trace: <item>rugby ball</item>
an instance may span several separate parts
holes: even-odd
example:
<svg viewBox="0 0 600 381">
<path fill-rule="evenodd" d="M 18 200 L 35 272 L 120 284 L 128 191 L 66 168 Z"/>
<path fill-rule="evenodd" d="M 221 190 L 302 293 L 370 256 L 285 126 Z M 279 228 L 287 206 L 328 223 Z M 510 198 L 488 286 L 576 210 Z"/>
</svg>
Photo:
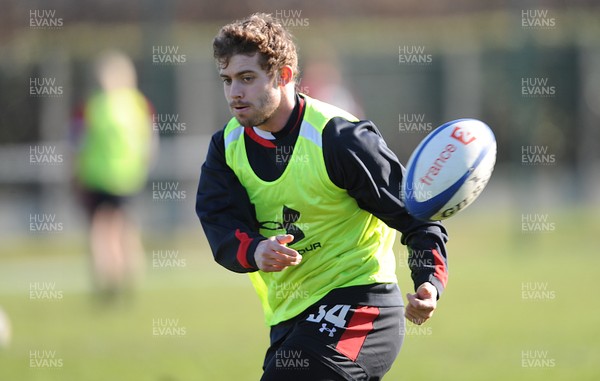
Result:
<svg viewBox="0 0 600 381">
<path fill-rule="evenodd" d="M 406 172 L 402 184 L 402 195 L 407 211 L 415 218 L 426 221 L 442 220 L 451 217 L 471 204 L 484 189 L 493 171 L 496 157 L 496 142 L 494 134 L 488 125 L 480 120 L 466 118 L 448 122 L 440 126 L 428 134 L 411 155 L 406 167 Z"/>
</svg>

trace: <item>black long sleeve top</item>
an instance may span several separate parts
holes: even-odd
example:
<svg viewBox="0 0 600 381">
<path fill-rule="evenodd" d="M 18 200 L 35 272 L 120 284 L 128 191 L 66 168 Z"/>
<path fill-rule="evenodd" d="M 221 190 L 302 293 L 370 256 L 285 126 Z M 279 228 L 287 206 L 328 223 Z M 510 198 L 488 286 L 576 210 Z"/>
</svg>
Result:
<svg viewBox="0 0 600 381">
<path fill-rule="evenodd" d="M 332 118 L 322 131 L 322 150 L 327 173 L 334 184 L 345 190 L 356 200 L 358 205 L 401 233 L 401 243 L 409 247 L 408 263 L 415 288 L 425 282 L 430 282 L 437 288 L 439 297 L 445 287 L 448 275 L 446 250 L 447 232 L 440 222 L 421 222 L 407 213 L 401 198 L 401 182 L 405 171 L 396 156 L 387 146 L 381 134 L 371 121 L 351 122 L 341 118 Z M 224 128 L 212 136 L 205 163 L 203 164 L 197 193 L 196 210 L 216 260 L 220 264 L 233 272 L 250 272 L 258 270 L 254 257 L 254 252 L 259 242 L 268 238 L 259 234 L 259 226 L 254 209 L 244 188 L 231 168 L 227 165 L 225 157 Z M 301 95 L 296 95 L 296 105 L 285 127 L 277 133 L 267 133 L 246 126 L 244 136 L 249 162 L 256 175 L 266 181 L 276 180 L 285 170 L 291 149 L 298 137 L 304 111 L 304 101 Z"/>
</svg>

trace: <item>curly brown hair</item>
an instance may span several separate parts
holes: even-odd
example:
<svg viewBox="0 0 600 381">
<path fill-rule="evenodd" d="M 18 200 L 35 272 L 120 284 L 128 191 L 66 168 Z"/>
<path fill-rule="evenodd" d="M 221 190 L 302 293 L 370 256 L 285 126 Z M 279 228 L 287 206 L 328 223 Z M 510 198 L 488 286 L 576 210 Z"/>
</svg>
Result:
<svg viewBox="0 0 600 381">
<path fill-rule="evenodd" d="M 287 64 L 291 66 L 294 74 L 294 80 L 298 73 L 298 60 L 296 47 L 293 41 L 293 36 L 275 19 L 270 14 L 262 13 L 255 13 L 245 19 L 236 21 L 227 25 L 223 26 L 213 41 L 213 53 L 219 68 L 226 68 L 231 57 L 236 54 L 253 55 L 259 53 L 259 63 L 262 69 L 271 75 Z"/>
</svg>

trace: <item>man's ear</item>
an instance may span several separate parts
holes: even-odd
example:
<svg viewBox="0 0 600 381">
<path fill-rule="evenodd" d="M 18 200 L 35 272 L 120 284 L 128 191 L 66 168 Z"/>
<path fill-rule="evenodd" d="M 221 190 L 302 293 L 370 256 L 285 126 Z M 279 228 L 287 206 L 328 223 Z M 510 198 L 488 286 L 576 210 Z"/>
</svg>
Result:
<svg viewBox="0 0 600 381">
<path fill-rule="evenodd" d="M 292 66 L 287 65 L 282 67 L 279 71 L 277 80 L 279 85 L 284 86 L 293 81 L 293 71 L 291 67 Z"/>
</svg>

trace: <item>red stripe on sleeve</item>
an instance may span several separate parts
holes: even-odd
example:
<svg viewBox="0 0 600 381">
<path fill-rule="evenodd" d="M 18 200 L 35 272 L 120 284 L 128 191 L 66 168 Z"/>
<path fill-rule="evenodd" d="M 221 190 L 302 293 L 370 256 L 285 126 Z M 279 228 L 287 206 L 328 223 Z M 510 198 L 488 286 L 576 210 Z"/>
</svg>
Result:
<svg viewBox="0 0 600 381">
<path fill-rule="evenodd" d="M 248 269 L 253 267 L 248 263 L 247 256 L 247 250 L 253 240 L 247 234 L 242 232 L 238 228 L 235 233 L 236 238 L 240 241 L 240 243 L 238 248 L 236 257 L 241 266 Z"/>
<path fill-rule="evenodd" d="M 336 346 L 336 350 L 343 354 L 353 361 L 357 361 L 356 360 L 369 332 L 373 331 L 373 322 L 379 315 L 379 307 L 361 306 L 356 309 L 346 329 Z"/>
<path fill-rule="evenodd" d="M 443 286 L 446 287 L 447 282 L 448 278 L 448 273 L 447 271 L 445 262 L 441 255 L 439 254 L 437 250 L 433 249 L 434 250 L 431 250 L 434 257 L 435 271 L 434 276 L 438 279 L 439 279 Z"/>
</svg>

